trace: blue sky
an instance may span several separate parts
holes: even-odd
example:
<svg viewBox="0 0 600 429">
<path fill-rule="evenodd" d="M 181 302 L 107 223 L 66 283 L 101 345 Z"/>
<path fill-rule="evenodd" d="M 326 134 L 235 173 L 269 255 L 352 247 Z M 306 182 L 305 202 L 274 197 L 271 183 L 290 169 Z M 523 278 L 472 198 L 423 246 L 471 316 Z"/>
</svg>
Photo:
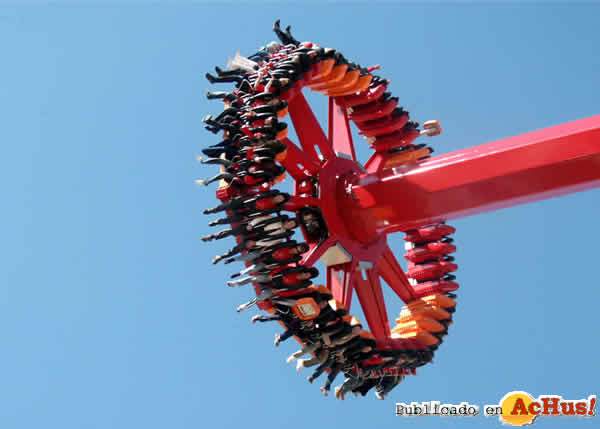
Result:
<svg viewBox="0 0 600 429">
<path fill-rule="evenodd" d="M 559 394 L 575 400 L 599 391 L 597 253 L 599 239 L 600 193 L 596 190 L 456 221 L 460 288 L 455 324 L 434 362 L 395 390 L 387 401 L 325 398 L 283 361 L 294 345 L 271 346 L 276 326 L 250 326 L 249 314 L 237 315 L 233 308 L 249 296 L 249 290 L 228 290 L 223 283 L 230 270 L 210 265 L 210 256 L 230 244 L 203 245 L 197 238 L 208 231 L 201 209 L 214 203 L 213 194 L 194 187 L 193 179 L 208 174 L 193 159 L 214 137 L 202 129 L 201 117 L 219 108 L 202 97 L 208 86 L 202 75 L 238 50 L 247 54 L 273 38 L 270 28 L 275 18 L 293 25 L 295 36 L 337 48 L 363 64 L 382 64 L 382 74 L 393 79 L 392 89 L 417 120 L 439 118 L 446 132 L 434 142 L 439 153 L 599 113 L 600 61 L 599 5 L 394 4 L 379 2 L 347 4 L 254 4 L 112 3 L 105 5 L 0 5 L 0 139 L 2 146 L 2 242 L 0 258 L 0 428 L 127 428 L 350 427 L 441 428 L 499 426 L 498 419 L 479 417 L 457 421 L 437 418 L 401 419 L 394 416 L 394 402 L 437 400 L 450 402 L 495 403 L 509 390 L 526 390 L 533 394 Z M 598 427 L 596 419 L 538 420 L 539 428 Z M 365 142 L 355 142 L 363 159 L 368 154 Z M 310 98 L 320 103 L 317 112 L 324 112 L 325 100 Z M 399 236 L 390 240 L 401 252 Z M 390 304 L 391 318 L 400 306 Z"/>
</svg>

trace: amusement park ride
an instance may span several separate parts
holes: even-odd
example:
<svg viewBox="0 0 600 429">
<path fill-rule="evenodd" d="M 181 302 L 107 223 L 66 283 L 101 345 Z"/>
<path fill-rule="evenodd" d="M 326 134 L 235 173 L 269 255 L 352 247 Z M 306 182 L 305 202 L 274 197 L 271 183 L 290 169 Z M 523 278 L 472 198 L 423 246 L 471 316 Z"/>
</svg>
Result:
<svg viewBox="0 0 600 429">
<path fill-rule="evenodd" d="M 592 188 L 600 184 L 600 115 L 583 119 L 431 158 L 429 147 L 414 142 L 423 135 L 434 136 L 442 131 L 437 121 L 427 121 L 421 130 L 387 91 L 389 82 L 372 74 L 376 68 L 363 68 L 344 59 L 340 54 L 309 42 L 298 44 L 287 31 L 281 45 L 271 45 L 242 65 L 233 65 L 243 71 L 233 97 L 225 100 L 227 108 L 237 104 L 241 112 L 247 112 L 273 99 L 285 101 L 298 141 L 288 138 L 286 130 L 278 130 L 274 139 L 285 145 L 286 150 L 275 158 L 294 182 L 294 191 L 281 210 L 299 213 L 298 220 L 308 211 L 320 223 L 319 234 L 311 233 L 310 226 L 300 221 L 301 235 L 309 248 L 300 261 L 285 267 L 311 267 L 320 261 L 326 269 L 326 285 L 337 305 L 351 312 L 352 296 L 356 293 L 370 332 L 362 336 L 372 339 L 375 346 L 367 358 L 343 369 L 348 378 L 377 367 L 376 376 L 415 374 L 415 368 L 428 362 L 445 335 L 454 310 L 457 284 L 452 273 L 458 268 L 449 254 L 456 250 L 449 236 L 455 230 L 445 222 L 466 216 Z M 243 172 L 236 172 L 238 179 L 221 181 L 216 195 L 224 202 L 271 191 L 280 178 L 247 182 Z M 323 131 L 301 89 L 312 89 L 329 97 L 328 131 Z M 239 131 L 249 144 L 236 146 L 260 145 L 265 139 L 255 127 L 265 123 L 248 121 L 249 116 L 240 112 Z M 390 325 L 382 288 L 385 282 L 405 304 L 394 325 Z M 387 234 L 405 232 L 408 267 L 405 272 L 387 242 Z M 353 123 L 374 151 L 364 166 L 357 160 L 351 130 Z M 274 313 L 276 297 L 292 299 L 303 290 L 292 289 L 273 293 L 257 302 L 261 309 Z M 289 304 L 306 322 L 319 316 L 319 306 L 305 300 Z M 301 329 L 294 332 L 296 339 L 305 346 L 309 337 Z M 413 351 L 431 351 L 428 358 L 415 359 Z M 270 285 L 254 282 L 256 293 L 261 294 Z M 231 140 L 231 127 L 224 135 Z M 273 94 L 262 99 L 255 94 Z M 287 112 L 277 111 L 279 119 Z M 390 356 L 397 357 L 386 366 Z M 283 317 L 281 325 L 289 325 Z"/>
</svg>

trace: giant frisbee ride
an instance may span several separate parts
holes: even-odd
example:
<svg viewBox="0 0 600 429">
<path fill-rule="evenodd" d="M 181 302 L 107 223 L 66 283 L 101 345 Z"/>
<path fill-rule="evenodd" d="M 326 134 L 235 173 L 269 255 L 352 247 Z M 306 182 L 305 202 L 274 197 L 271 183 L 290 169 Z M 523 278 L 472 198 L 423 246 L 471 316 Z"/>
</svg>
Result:
<svg viewBox="0 0 600 429">
<path fill-rule="evenodd" d="M 287 329 L 292 329 L 296 339 L 314 353 L 315 343 L 327 349 L 319 333 L 335 322 L 318 323 L 325 299 L 330 307 L 352 313 L 351 301 L 355 293 L 365 318 L 364 324 L 349 316 L 344 323 L 362 328 L 358 336 L 371 346 L 368 353 L 341 357 L 339 365 L 333 359 L 325 370 L 340 369 L 349 378 L 377 379 L 415 374 L 415 368 L 429 362 L 446 335 L 455 309 L 457 283 L 453 273 L 458 268 L 451 254 L 456 250 L 451 236 L 455 230 L 446 221 L 473 214 L 595 187 L 600 183 L 600 115 L 434 157 L 427 142 L 441 131 L 437 121 L 428 121 L 420 128 L 399 105 L 399 99 L 391 94 L 389 81 L 375 74 L 376 67 L 365 68 L 345 59 L 339 52 L 308 42 L 300 43 L 276 27 L 283 44 L 271 44 L 248 59 L 238 59 L 220 77 L 231 77 L 236 86 L 223 100 L 229 113 L 222 122 L 212 120 L 214 131 L 223 131 L 223 143 L 210 153 L 220 158 L 221 175 L 217 193 L 231 227 L 244 233 L 235 234 L 241 255 L 266 253 L 289 242 L 308 244 L 294 261 L 279 263 L 273 257 L 252 272 L 256 257 L 244 258 L 247 273 L 258 275 L 253 282 L 259 308 L 275 316 L 286 306 L 290 311 L 277 319 Z M 255 239 L 246 247 L 245 226 L 286 213 L 300 221 L 297 233 L 258 246 Z M 319 265 L 327 284 L 286 287 L 285 275 Z M 328 125 L 321 127 L 302 91 L 316 91 L 329 99 Z M 357 160 L 351 128 L 356 127 L 373 152 L 364 165 Z M 269 202 L 282 179 L 284 169 L 295 190 L 278 207 Z M 398 250 L 390 248 L 386 238 L 393 233 L 404 233 L 406 270 L 397 261 Z M 405 305 L 395 318 L 387 313 L 383 290 L 388 286 Z M 298 140 L 293 141 L 283 123 L 293 126 Z M 275 121 L 260 112 L 272 112 L 277 107 Z M 333 345 L 331 351 L 344 350 L 344 342 Z M 276 142 L 286 148 L 276 152 Z"/>
</svg>

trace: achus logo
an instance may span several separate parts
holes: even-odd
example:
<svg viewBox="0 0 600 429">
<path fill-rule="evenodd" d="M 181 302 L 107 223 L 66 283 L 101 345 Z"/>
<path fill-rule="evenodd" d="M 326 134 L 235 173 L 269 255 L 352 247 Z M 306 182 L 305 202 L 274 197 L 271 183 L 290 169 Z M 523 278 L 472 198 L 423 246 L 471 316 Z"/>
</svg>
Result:
<svg viewBox="0 0 600 429">
<path fill-rule="evenodd" d="M 500 401 L 501 413 L 499 416 L 501 422 L 514 426 L 521 426 L 532 424 L 537 417 L 546 416 L 554 417 L 559 416 L 586 417 L 591 417 L 595 415 L 596 395 L 589 395 L 587 399 L 571 400 L 564 399 L 560 396 L 556 395 L 541 395 L 535 398 L 527 392 L 521 391 L 513 391 L 506 394 Z"/>
</svg>

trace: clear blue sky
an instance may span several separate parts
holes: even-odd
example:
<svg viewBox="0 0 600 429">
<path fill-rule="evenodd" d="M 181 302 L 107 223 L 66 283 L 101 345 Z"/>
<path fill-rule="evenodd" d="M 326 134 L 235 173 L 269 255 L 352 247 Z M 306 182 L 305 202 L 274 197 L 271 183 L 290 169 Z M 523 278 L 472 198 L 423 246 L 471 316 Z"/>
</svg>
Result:
<svg viewBox="0 0 600 429">
<path fill-rule="evenodd" d="M 277 350 L 271 345 L 276 326 L 253 326 L 233 309 L 250 295 L 248 290 L 228 290 L 223 283 L 230 270 L 209 265 L 210 256 L 230 243 L 203 245 L 197 238 L 208 230 L 200 209 L 214 203 L 212 193 L 195 188 L 193 179 L 208 174 L 193 159 L 214 137 L 202 129 L 201 116 L 220 107 L 204 100 L 204 73 L 239 49 L 245 54 L 274 38 L 269 28 L 276 17 L 293 26 L 297 37 L 337 48 L 363 64 L 381 63 L 384 75 L 393 79 L 392 89 L 417 120 L 440 118 L 446 133 L 436 140 L 438 153 L 600 113 L 599 5 L 414 5 L 371 2 L 363 4 L 189 4 L 121 5 L 115 1 L 109 6 L 0 6 L 0 139 L 2 147 L 2 242 L 0 260 L 0 427 L 4 429 L 309 427 L 340 428 L 441 428 L 499 426 L 497 419 L 399 419 L 394 414 L 394 402 L 432 400 L 494 404 L 509 390 L 521 389 L 537 394 L 553 393 L 576 399 L 599 392 L 598 293 L 599 190 L 456 221 L 460 288 L 459 308 L 450 335 L 431 364 L 397 388 L 387 401 L 324 398 L 283 360 L 295 346 L 291 341 Z M 598 427 L 598 419 L 539 420 L 538 428 Z M 365 142 L 356 142 L 365 157 Z"/>
</svg>

